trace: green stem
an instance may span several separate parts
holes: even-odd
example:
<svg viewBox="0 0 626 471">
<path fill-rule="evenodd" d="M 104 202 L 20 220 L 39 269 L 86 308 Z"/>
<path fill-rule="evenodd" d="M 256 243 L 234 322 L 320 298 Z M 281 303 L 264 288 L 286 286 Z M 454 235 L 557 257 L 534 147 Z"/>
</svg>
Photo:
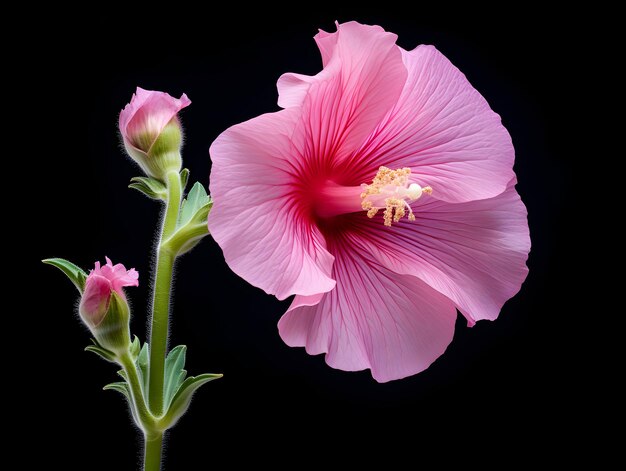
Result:
<svg viewBox="0 0 626 471">
<path fill-rule="evenodd" d="M 145 442 L 144 461 L 144 471 L 160 471 L 162 455 L 163 434 L 159 433 L 155 438 L 151 439 L 146 438 Z"/>
<path fill-rule="evenodd" d="M 149 386 L 149 403 L 152 414 L 156 416 L 161 416 L 163 412 L 164 390 L 164 373 L 169 324 L 169 313 L 173 267 L 175 256 L 164 242 L 170 237 L 175 230 L 180 208 L 181 198 L 181 188 L 180 175 L 176 172 L 170 172 L 167 176 L 168 197 L 158 249 L 157 258 L 157 268 L 154 287 L 153 310 L 151 324 L 150 347 Z M 148 449 L 147 443 L 146 454 Z"/>
<path fill-rule="evenodd" d="M 125 371 L 131 394 L 138 420 L 144 432 L 145 444 L 144 467 L 144 471 L 160 471 L 162 449 L 163 433 L 159 430 L 154 430 L 154 418 L 151 414 L 146 403 L 135 363 L 127 353 L 119 358 L 119 362 Z"/>
<path fill-rule="evenodd" d="M 133 402 L 135 406 L 134 410 L 141 425 L 145 429 L 146 424 L 152 424 L 154 419 L 150 412 L 145 400 L 137 370 L 135 364 L 127 352 L 119 358 L 119 362 L 126 374 L 127 381 L 130 386 L 130 390 Z"/>
</svg>

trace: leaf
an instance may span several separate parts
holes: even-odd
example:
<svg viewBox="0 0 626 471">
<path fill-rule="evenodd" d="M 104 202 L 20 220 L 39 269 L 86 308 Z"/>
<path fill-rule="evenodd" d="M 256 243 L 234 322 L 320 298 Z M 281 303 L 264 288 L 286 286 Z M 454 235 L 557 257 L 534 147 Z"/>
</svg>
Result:
<svg viewBox="0 0 626 471">
<path fill-rule="evenodd" d="M 128 401 L 131 414 L 137 426 L 142 427 L 141 423 L 138 419 L 137 415 L 128 383 L 124 382 L 116 382 L 105 385 L 102 390 L 111 390 L 116 391 L 124 395 Z"/>
<path fill-rule="evenodd" d="M 51 258 L 42 260 L 43 263 L 57 267 L 59 269 L 69 278 L 79 291 L 82 294 L 87 276 L 87 273 L 79 267 L 72 263 L 64 259 L 58 258 Z"/>
<path fill-rule="evenodd" d="M 119 392 L 125 396 L 129 402 L 132 402 L 130 390 L 128 384 L 125 382 L 116 382 L 105 385 L 102 390 L 111 390 Z"/>
<path fill-rule="evenodd" d="M 132 357 L 135 362 L 141 350 L 141 343 L 138 337 L 135 335 L 132 343 L 129 350 Z"/>
<path fill-rule="evenodd" d="M 170 351 L 166 359 L 165 367 L 164 390 L 164 399 L 165 409 L 167 409 L 174 395 L 184 380 L 187 373 L 184 369 L 186 357 L 186 345 L 179 345 Z"/>
<path fill-rule="evenodd" d="M 93 345 L 88 346 L 83 350 L 87 351 L 92 352 L 96 354 L 107 361 L 116 363 L 116 358 L 115 354 L 107 350 L 100 345 L 96 340 L 92 338 L 91 340 Z"/>
<path fill-rule="evenodd" d="M 222 374 L 202 374 L 202 375 L 187 378 L 180 386 L 178 390 L 172 399 L 171 403 L 164 417 L 166 428 L 171 428 L 188 409 L 193 395 L 201 386 L 211 381 L 222 377 Z"/>
<path fill-rule="evenodd" d="M 130 392 L 128 384 L 125 382 L 116 382 L 105 385 L 102 390 L 114 390 L 119 392 L 123 394 L 128 398 L 130 398 Z"/>
<path fill-rule="evenodd" d="M 154 199 L 166 201 L 167 197 L 167 188 L 161 181 L 148 177 L 133 177 L 131 180 L 131 184 L 129 184 L 129 188 L 135 189 L 152 199 Z"/>
<path fill-rule="evenodd" d="M 144 390 L 144 391 L 148 391 L 149 375 L 148 373 L 149 369 L 149 358 L 150 354 L 149 345 L 147 341 L 141 349 L 136 361 L 136 364 L 138 368 Z"/>
<path fill-rule="evenodd" d="M 181 187 L 183 191 L 186 187 L 188 182 L 190 173 L 189 169 L 185 168 L 183 169 L 182 169 L 180 173 Z"/>
<path fill-rule="evenodd" d="M 180 214 L 175 233 L 169 238 L 166 242 L 175 254 L 181 255 L 187 252 L 197 245 L 208 234 L 207 219 L 213 204 L 211 197 L 207 194 L 205 188 L 198 182 L 196 182 L 187 196 L 182 202 Z"/>
<path fill-rule="evenodd" d="M 196 182 L 188 194 L 186 199 L 183 200 L 177 227 L 182 227 L 188 224 L 200 210 L 206 208 L 211 203 L 211 199 L 207 194 L 203 185 L 198 182 Z"/>
</svg>

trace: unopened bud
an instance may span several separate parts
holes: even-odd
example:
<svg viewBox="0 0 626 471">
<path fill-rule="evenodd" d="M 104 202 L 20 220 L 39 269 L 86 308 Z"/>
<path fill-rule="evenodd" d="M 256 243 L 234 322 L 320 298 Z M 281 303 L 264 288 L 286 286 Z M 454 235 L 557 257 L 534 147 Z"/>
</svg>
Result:
<svg viewBox="0 0 626 471">
<path fill-rule="evenodd" d="M 144 90 L 138 87 L 130 102 L 122 111 L 119 118 L 119 126 L 126 150 L 131 157 L 142 169 L 148 176 L 164 181 L 168 172 L 173 171 L 179 172 L 182 167 L 182 160 L 180 152 L 183 138 L 181 126 L 177 114 L 191 102 L 184 93 L 179 100 L 164 92 Z"/>
</svg>

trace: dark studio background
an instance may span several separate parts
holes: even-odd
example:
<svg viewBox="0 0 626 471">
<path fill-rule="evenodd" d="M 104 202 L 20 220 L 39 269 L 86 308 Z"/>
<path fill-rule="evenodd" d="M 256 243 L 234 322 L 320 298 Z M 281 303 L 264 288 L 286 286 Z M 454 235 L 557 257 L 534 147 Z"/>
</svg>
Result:
<svg viewBox="0 0 626 471">
<path fill-rule="evenodd" d="M 187 137 L 183 157 L 193 179 L 209 185 L 209 145 L 228 126 L 277 109 L 275 81 L 285 71 L 314 74 L 322 67 L 313 36 L 318 28 L 333 30 L 334 20 L 378 24 L 399 35 L 399 44 L 409 50 L 420 43 L 433 44 L 458 66 L 501 116 L 514 140 L 519 191 L 528 208 L 533 248 L 529 259 L 530 275 L 518 295 L 507 303 L 496 322 L 482 322 L 469 330 L 460 315 L 454 340 L 444 355 L 423 373 L 400 381 L 377 385 L 368 372 L 348 373 L 331 369 L 322 359 L 283 345 L 275 324 L 288 305 L 245 283 L 229 270 L 216 243 L 209 238 L 177 264 L 172 345 L 187 344 L 189 373 L 222 372 L 225 377 L 202 388 L 167 443 L 166 470 L 182 470 L 195 463 L 202 469 L 212 467 L 206 456 L 221 456 L 233 463 L 252 457 L 260 464 L 299 465 L 288 456 L 299 455 L 307 464 L 333 450 L 362 456 L 408 458 L 417 464 L 428 443 L 448 444 L 452 450 L 498 444 L 534 451 L 548 445 L 554 432 L 568 423 L 560 397 L 572 378 L 565 359 L 562 290 L 557 282 L 568 270 L 565 195 L 571 172 L 562 141 L 567 97 L 559 78 L 571 65 L 567 31 L 554 28 L 554 18 L 517 10 L 514 22 L 488 20 L 494 12 L 426 8 L 420 16 L 389 6 L 385 9 L 337 8 L 272 16 L 271 11 L 237 11 L 207 18 L 190 10 L 167 13 L 160 19 L 120 11 L 100 12 L 79 23 L 67 20 L 50 24 L 33 54 L 55 60 L 37 79 L 47 87 L 35 96 L 56 112 L 38 140 L 63 144 L 42 162 L 46 209 L 40 216 L 47 235 L 36 245 L 35 258 L 64 257 L 86 268 L 106 255 L 140 271 L 140 288 L 127 290 L 133 306 L 132 331 L 144 339 L 153 242 L 160 205 L 127 188 L 128 180 L 140 172 L 120 150 L 116 119 L 137 85 L 178 96 L 185 91 L 193 103 L 182 115 Z M 65 469 L 134 469 L 140 444 L 120 395 L 100 389 L 116 378 L 115 367 L 82 350 L 90 338 L 73 311 L 77 295 L 71 284 L 52 268 L 36 265 L 36 276 L 44 285 L 35 302 L 45 302 L 47 313 L 39 330 L 49 342 L 56 335 L 55 356 L 59 370 L 49 363 L 40 367 L 51 385 L 63 370 L 65 389 L 53 389 L 43 409 L 51 424 L 63 424 L 62 430 L 48 429 L 49 460 Z"/>
</svg>

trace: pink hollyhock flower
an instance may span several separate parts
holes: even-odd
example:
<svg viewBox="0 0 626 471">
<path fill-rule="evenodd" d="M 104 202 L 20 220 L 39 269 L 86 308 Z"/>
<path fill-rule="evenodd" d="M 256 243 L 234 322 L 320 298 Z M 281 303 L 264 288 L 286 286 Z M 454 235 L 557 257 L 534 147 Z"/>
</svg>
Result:
<svg viewBox="0 0 626 471">
<path fill-rule="evenodd" d="M 79 311 L 81 317 L 86 324 L 91 328 L 97 327 L 103 320 L 109 310 L 111 298 L 113 292 L 117 293 L 123 301 L 126 299 L 122 288 L 126 286 L 138 286 L 138 272 L 133 268 L 127 271 L 123 264 L 113 265 L 110 259 L 106 256 L 106 265 L 101 267 L 100 262 L 95 262 L 95 268 L 91 270 L 86 280 L 83 294 L 80 302 Z"/>
<path fill-rule="evenodd" d="M 281 299 L 297 295 L 279 323 L 280 335 L 289 346 L 304 346 L 309 354 L 325 353 L 329 366 L 350 371 L 370 368 L 374 378 L 381 383 L 421 372 L 443 353 L 453 337 L 457 308 L 472 325 L 480 319 L 496 319 L 504 302 L 518 291 L 527 274 L 526 260 L 530 247 L 526 210 L 515 189 L 514 151 L 509 134 L 483 98 L 459 70 L 432 46 L 420 46 L 409 52 L 396 45 L 396 36 L 380 28 L 352 22 L 338 25 L 335 33 L 320 32 L 315 38 L 322 55 L 324 69 L 315 76 L 284 74 L 278 81 L 280 111 L 263 115 L 227 129 L 212 145 L 211 193 L 215 202 L 209 217 L 209 228 L 231 268 L 244 279 Z"/>
<path fill-rule="evenodd" d="M 182 142 L 182 131 L 176 114 L 192 103 L 184 93 L 179 100 L 164 92 L 145 90 L 138 87 L 131 100 L 121 112 L 119 118 L 119 127 L 125 147 L 128 153 L 140 166 L 145 173 L 157 179 L 163 179 L 168 170 L 173 170 L 179 171 L 182 164 L 180 153 Z"/>
</svg>

